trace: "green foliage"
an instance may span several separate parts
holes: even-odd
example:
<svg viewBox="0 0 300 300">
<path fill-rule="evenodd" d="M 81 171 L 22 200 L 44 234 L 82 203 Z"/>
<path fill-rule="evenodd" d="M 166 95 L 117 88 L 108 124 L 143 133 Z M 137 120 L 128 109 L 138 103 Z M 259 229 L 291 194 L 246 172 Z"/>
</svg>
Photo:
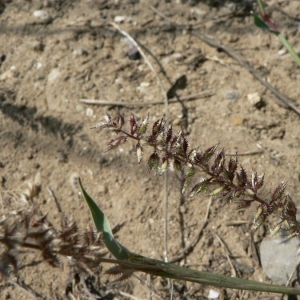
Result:
<svg viewBox="0 0 300 300">
<path fill-rule="evenodd" d="M 283 45 L 289 52 L 299 67 L 300 65 L 300 58 L 299 56 L 291 45 L 286 38 L 282 35 L 277 27 L 272 21 L 271 19 L 265 11 L 263 1 L 261 0 L 257 0 L 260 12 L 260 16 L 257 14 L 253 13 L 253 16 L 255 25 L 261 29 L 266 30 L 276 35 Z"/>
<path fill-rule="evenodd" d="M 84 197 L 91 211 L 97 230 L 103 234 L 103 241 L 109 250 L 117 259 L 115 262 L 117 266 L 111 268 L 105 273 L 112 275 L 120 275 L 119 280 L 123 280 L 129 278 L 133 272 L 140 271 L 149 274 L 173 279 L 184 280 L 197 283 L 219 287 L 266 292 L 281 293 L 296 295 L 300 295 L 300 290 L 294 288 L 268 284 L 239 278 L 235 278 L 228 276 L 199 271 L 179 266 L 162 261 L 153 259 L 131 252 L 114 238 L 107 218 L 101 209 L 96 204 L 94 200 L 89 195 L 84 188 L 80 179 L 79 183 Z"/>
</svg>

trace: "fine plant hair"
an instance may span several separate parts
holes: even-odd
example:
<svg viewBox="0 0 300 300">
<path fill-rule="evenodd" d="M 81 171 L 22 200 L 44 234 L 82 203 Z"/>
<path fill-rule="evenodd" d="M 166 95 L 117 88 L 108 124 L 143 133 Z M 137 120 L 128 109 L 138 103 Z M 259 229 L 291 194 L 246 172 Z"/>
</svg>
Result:
<svg viewBox="0 0 300 300">
<path fill-rule="evenodd" d="M 118 136 L 111 140 L 108 145 L 107 151 L 114 149 L 130 140 L 135 143 L 135 151 L 138 163 L 142 161 L 145 148 L 149 148 L 152 152 L 150 156 L 146 158 L 149 171 L 153 170 L 157 173 L 162 174 L 168 169 L 178 171 L 181 175 L 181 181 L 182 193 L 188 193 L 189 197 L 193 197 L 202 192 L 206 191 L 212 196 L 216 196 L 226 203 L 235 203 L 238 209 L 248 209 L 252 204 L 256 204 L 256 210 L 253 221 L 253 229 L 256 230 L 275 212 L 278 216 L 278 220 L 271 231 L 273 236 L 281 230 L 288 231 L 290 237 L 300 234 L 300 222 L 296 220 L 297 208 L 289 195 L 285 193 L 287 182 L 281 182 L 270 195 L 267 200 L 263 198 L 258 194 L 264 183 L 264 175 L 259 175 L 254 171 L 250 176 L 243 167 L 238 162 L 238 155 L 227 159 L 224 148 L 218 152 L 218 145 L 214 145 L 201 152 L 199 148 L 190 148 L 188 140 L 182 131 L 175 135 L 173 128 L 164 118 L 158 120 L 153 124 L 151 130 L 149 124 L 149 115 L 139 122 L 133 113 L 128 121 L 120 113 L 113 119 L 109 114 L 105 114 L 104 121 L 97 124 L 94 128 L 101 130 L 108 129 Z M 196 172 L 201 172 L 206 177 L 198 182 L 195 182 Z"/>
</svg>

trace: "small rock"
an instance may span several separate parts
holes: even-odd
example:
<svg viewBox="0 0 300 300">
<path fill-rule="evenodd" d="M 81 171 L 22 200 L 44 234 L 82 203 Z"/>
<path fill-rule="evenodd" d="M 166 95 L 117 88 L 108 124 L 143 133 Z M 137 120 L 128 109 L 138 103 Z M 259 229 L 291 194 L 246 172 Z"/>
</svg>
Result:
<svg viewBox="0 0 300 300">
<path fill-rule="evenodd" d="M 212 289 L 209 290 L 208 298 L 211 299 L 218 299 L 220 294 L 219 292 Z"/>
<path fill-rule="evenodd" d="M 242 125 L 244 121 L 244 119 L 239 115 L 234 115 L 233 118 L 233 124 L 237 126 Z"/>
<path fill-rule="evenodd" d="M 76 105 L 76 110 L 77 112 L 81 112 L 85 110 L 84 109 L 83 105 L 79 104 Z"/>
<path fill-rule="evenodd" d="M 13 78 L 18 76 L 18 73 L 15 66 L 12 66 L 11 68 L 0 75 L 0 81 L 5 81 L 5 80 Z"/>
<path fill-rule="evenodd" d="M 87 108 L 86 111 L 86 116 L 89 117 L 93 116 L 93 112 L 94 113 L 92 108 Z"/>
<path fill-rule="evenodd" d="M 183 124 L 184 122 L 184 118 L 177 118 L 173 120 L 172 125 L 175 126 L 179 126 Z"/>
<path fill-rule="evenodd" d="M 259 92 L 254 92 L 256 93 L 251 93 L 247 95 L 247 98 L 251 105 L 255 106 L 258 109 L 260 109 L 265 106 L 265 102 L 263 101 L 258 93 Z"/>
<path fill-rule="evenodd" d="M 177 62 L 183 62 L 186 58 L 186 56 L 180 53 L 175 53 L 173 56 Z"/>
<path fill-rule="evenodd" d="M 114 18 L 114 22 L 118 23 L 122 23 L 126 20 L 126 16 L 115 16 Z"/>
<path fill-rule="evenodd" d="M 254 106 L 255 105 L 261 101 L 261 99 L 258 93 L 256 91 L 255 93 L 251 93 L 247 95 L 247 98 L 250 103 Z"/>
<path fill-rule="evenodd" d="M 280 284 L 285 285 L 290 276 L 293 272 L 298 264 L 297 253 L 298 248 L 300 240 L 297 236 L 288 240 L 286 236 L 280 236 L 276 238 L 264 238 L 260 246 L 260 256 L 262 267 L 266 275 L 272 280 Z M 294 276 L 292 280 L 296 277 Z"/>
<path fill-rule="evenodd" d="M 108 192 L 108 187 L 104 185 L 100 185 L 99 188 L 99 192 L 105 194 Z"/>
<path fill-rule="evenodd" d="M 191 14 L 194 14 L 202 17 L 202 16 L 206 15 L 207 12 L 199 8 L 194 7 L 190 9 Z"/>
<path fill-rule="evenodd" d="M 60 77 L 61 73 L 59 70 L 60 69 L 55 68 L 51 70 L 48 76 L 48 79 L 49 83 L 52 83 Z"/>
<path fill-rule="evenodd" d="M 181 205 L 179 209 L 182 214 L 185 214 L 187 211 L 187 207 L 185 205 Z"/>
<path fill-rule="evenodd" d="M 137 60 L 141 58 L 141 54 L 140 53 L 134 44 L 132 44 L 129 40 L 128 42 L 128 56 L 130 60 Z"/>
<path fill-rule="evenodd" d="M 47 11 L 43 10 L 36 10 L 35 12 L 34 10 L 33 16 L 40 21 L 39 22 L 39 23 L 46 24 L 50 23 L 52 20 L 52 18 Z"/>
<path fill-rule="evenodd" d="M 140 87 L 149 87 L 150 85 L 150 83 L 148 82 L 141 82 L 140 85 Z"/>
<path fill-rule="evenodd" d="M 226 98 L 230 100 L 234 100 L 238 98 L 239 98 L 240 94 L 236 91 L 232 91 L 234 92 L 230 92 L 226 94 Z"/>
<path fill-rule="evenodd" d="M 284 47 L 282 50 L 281 48 L 278 52 L 278 56 L 279 54 L 280 56 L 285 54 L 286 53 L 286 49 Z"/>
<path fill-rule="evenodd" d="M 74 56 L 77 57 L 84 56 L 88 56 L 89 53 L 87 53 L 89 52 L 81 48 L 77 49 L 76 48 L 73 52 Z"/>
<path fill-rule="evenodd" d="M 42 52 L 44 50 L 45 46 L 42 42 L 38 41 L 34 41 L 30 44 L 30 48 L 31 47 L 33 51 L 38 52 Z"/>
</svg>

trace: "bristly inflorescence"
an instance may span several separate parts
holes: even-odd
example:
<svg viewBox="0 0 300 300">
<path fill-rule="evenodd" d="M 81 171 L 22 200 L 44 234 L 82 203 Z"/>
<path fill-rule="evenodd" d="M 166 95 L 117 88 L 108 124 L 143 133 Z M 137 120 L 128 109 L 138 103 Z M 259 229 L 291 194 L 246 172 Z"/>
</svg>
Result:
<svg viewBox="0 0 300 300">
<path fill-rule="evenodd" d="M 99 264 L 105 253 L 103 252 L 104 248 L 101 238 L 98 233 L 90 228 L 87 232 L 80 233 L 77 223 L 65 217 L 62 218 L 61 227 L 58 231 L 49 221 L 46 214 L 41 216 L 36 208 L 33 208 L 26 213 L 23 212 L 19 215 L 12 216 L 1 222 L 0 227 L 0 243 L 1 247 L 0 260 L 0 279 L 8 276 L 11 270 L 10 266 L 13 266 L 14 271 L 17 272 L 20 266 L 18 264 L 19 259 L 18 257 L 22 250 L 29 249 L 40 254 L 40 258 L 55 267 L 60 266 L 60 256 L 72 257 L 73 261 L 72 264 L 78 270 L 82 269 L 85 271 L 89 269 L 99 268 Z"/>
<path fill-rule="evenodd" d="M 272 234 L 276 234 L 280 230 L 288 230 L 291 236 L 300 234 L 300 224 L 296 218 L 297 210 L 290 196 L 284 192 L 287 185 L 284 181 L 278 185 L 270 197 L 270 199 L 262 199 L 258 194 L 264 183 L 264 175 L 259 176 L 255 171 L 249 176 L 246 171 L 238 162 L 237 155 L 227 160 L 224 149 L 217 153 L 218 145 L 215 145 L 202 152 L 197 148 L 190 148 L 187 139 L 181 131 L 175 134 L 171 125 L 168 125 L 165 119 L 159 119 L 152 125 L 152 129 L 149 128 L 149 115 L 139 122 L 133 113 L 128 121 L 124 119 L 124 115 L 119 114 L 113 119 L 108 113 L 102 122 L 93 127 L 100 130 L 106 128 L 116 133 L 117 137 L 110 141 L 108 145 L 107 151 L 115 148 L 126 142 L 130 139 L 135 142 L 135 147 L 138 163 L 142 160 L 145 147 L 150 148 L 152 152 L 148 158 L 148 165 L 149 171 L 153 170 L 158 173 L 161 174 L 168 169 L 174 169 L 181 172 L 182 192 L 184 193 L 189 189 L 189 196 L 192 197 L 203 191 L 208 191 L 211 196 L 217 196 L 225 202 L 233 202 L 237 204 L 238 209 L 249 207 L 254 201 L 257 205 L 253 225 L 254 230 L 258 229 L 267 219 L 272 213 L 277 212 L 279 220 L 272 231 Z M 196 170 L 202 171 L 205 175 L 205 178 L 198 182 L 194 182 Z"/>
</svg>

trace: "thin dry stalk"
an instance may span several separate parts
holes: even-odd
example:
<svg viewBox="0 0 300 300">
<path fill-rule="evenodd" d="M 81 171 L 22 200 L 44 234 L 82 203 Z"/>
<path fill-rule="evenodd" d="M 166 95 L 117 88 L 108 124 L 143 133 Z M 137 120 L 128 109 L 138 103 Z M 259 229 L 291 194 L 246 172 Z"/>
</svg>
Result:
<svg viewBox="0 0 300 300">
<path fill-rule="evenodd" d="M 80 102 L 87 104 L 96 105 L 104 105 L 102 106 L 108 105 L 126 107 L 132 108 L 135 107 L 141 107 L 166 104 L 164 100 L 158 101 L 154 101 L 143 103 L 131 103 L 115 101 L 110 101 L 98 99 L 80 99 Z M 181 101 L 194 101 L 199 99 L 200 98 L 206 98 L 211 96 L 214 95 L 214 92 L 209 90 L 210 91 L 204 91 L 200 93 L 195 94 L 181 97 Z M 168 100 L 169 104 L 178 102 L 178 98 L 172 98 Z"/>
<path fill-rule="evenodd" d="M 263 85 L 268 89 L 281 100 L 283 106 L 291 109 L 299 115 L 300 115 L 300 111 L 294 103 L 296 102 L 295 100 L 290 98 L 278 90 L 260 75 L 255 69 L 241 54 L 236 51 L 225 45 L 220 41 L 216 39 L 206 35 L 198 30 L 192 29 L 191 34 L 199 38 L 206 43 L 211 46 L 218 49 L 222 49 L 226 53 L 240 64 L 240 66 L 246 69 Z M 156 9 L 154 10 L 150 7 L 153 11 L 172 24 L 179 27 L 185 26 L 185 24 L 180 24 L 167 17 Z"/>
<path fill-rule="evenodd" d="M 120 28 L 116 23 L 113 22 L 109 23 L 115 28 L 131 42 L 136 48 L 144 59 L 146 63 L 150 69 L 154 74 L 161 89 L 163 97 L 164 97 L 165 105 L 165 113 L 169 112 L 168 111 L 168 100 L 166 91 L 155 69 L 147 57 L 142 49 L 133 37 L 128 33 Z M 168 116 L 166 113 L 166 117 L 168 120 Z"/>
<path fill-rule="evenodd" d="M 118 25 L 111 21 L 111 25 L 115 28 L 131 42 L 136 48 L 140 53 L 144 59 L 146 63 L 150 69 L 154 74 L 160 87 L 164 99 L 165 109 L 165 114 L 167 121 L 169 114 L 169 110 L 168 106 L 169 104 L 166 90 L 165 89 L 158 74 L 153 66 L 139 45 L 132 36 L 125 31 L 121 29 Z M 168 172 L 166 171 L 164 175 L 164 202 L 163 200 L 164 206 L 163 210 L 164 218 L 164 259 L 167 263 L 168 259 L 168 205 Z"/>
<path fill-rule="evenodd" d="M 298 259 L 298 262 L 293 271 L 290 275 L 286 283 L 286 286 L 289 286 L 294 276 L 294 275 L 299 267 L 300 261 L 300 259 Z"/>
<path fill-rule="evenodd" d="M 212 197 L 210 197 L 208 203 L 206 213 L 204 219 L 204 220 L 196 235 L 194 239 L 187 247 L 182 250 L 180 254 L 179 253 L 178 255 L 169 261 L 172 263 L 178 262 L 180 261 L 185 257 L 192 251 L 199 241 L 201 237 L 203 231 L 206 226 L 207 226 L 208 222 L 209 213 L 212 202 Z"/>
<path fill-rule="evenodd" d="M 11 280 L 8 280 L 7 283 L 12 285 L 21 290 L 21 292 L 25 293 L 28 296 L 32 299 L 33 299 L 37 300 L 41 298 L 36 297 L 33 293 L 23 287 L 17 283 Z"/>
<path fill-rule="evenodd" d="M 63 213 L 59 202 L 53 190 L 49 187 L 47 188 L 49 195 L 50 193 L 50 197 L 51 195 L 56 205 L 57 209 L 59 213 Z"/>
<path fill-rule="evenodd" d="M 237 273 L 235 268 L 230 258 L 231 254 L 232 255 L 230 250 L 229 249 L 228 245 L 226 244 L 225 243 L 222 238 L 218 235 L 219 234 L 215 232 L 214 234 L 216 235 L 218 239 L 221 244 L 224 251 L 229 264 L 231 268 L 231 274 L 232 272 L 231 276 L 236 277 L 237 277 Z"/>
</svg>

